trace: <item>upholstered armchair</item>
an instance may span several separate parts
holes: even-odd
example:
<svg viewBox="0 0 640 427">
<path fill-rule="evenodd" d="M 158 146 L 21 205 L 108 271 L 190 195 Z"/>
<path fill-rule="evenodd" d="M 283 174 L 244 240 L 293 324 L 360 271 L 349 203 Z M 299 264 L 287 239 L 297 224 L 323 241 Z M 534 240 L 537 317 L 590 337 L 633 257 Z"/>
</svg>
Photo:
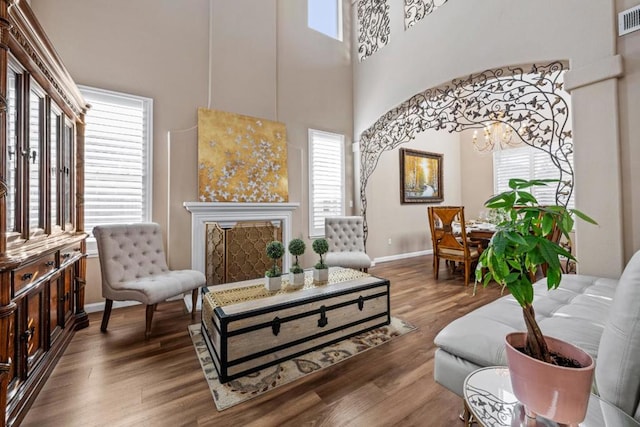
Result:
<svg viewBox="0 0 640 427">
<path fill-rule="evenodd" d="M 170 270 L 167 265 L 161 230 L 157 223 L 137 223 L 121 225 L 104 225 L 94 227 L 93 232 L 97 242 L 102 280 L 102 294 L 106 301 L 101 327 L 101 332 L 106 332 L 113 301 L 136 301 L 146 304 L 146 321 L 145 338 L 149 338 L 153 314 L 158 303 L 188 291 L 192 292 L 193 305 L 192 318 L 194 317 L 199 288 L 207 283 L 205 277 L 201 272 L 192 270 Z"/>
<path fill-rule="evenodd" d="M 365 251 L 364 240 L 363 217 L 359 216 L 343 216 L 339 217 L 329 217 L 325 218 L 325 236 L 329 246 L 329 250 L 326 256 L 326 264 L 329 266 L 337 266 L 356 269 L 366 272 L 372 263 L 370 258 Z"/>
</svg>

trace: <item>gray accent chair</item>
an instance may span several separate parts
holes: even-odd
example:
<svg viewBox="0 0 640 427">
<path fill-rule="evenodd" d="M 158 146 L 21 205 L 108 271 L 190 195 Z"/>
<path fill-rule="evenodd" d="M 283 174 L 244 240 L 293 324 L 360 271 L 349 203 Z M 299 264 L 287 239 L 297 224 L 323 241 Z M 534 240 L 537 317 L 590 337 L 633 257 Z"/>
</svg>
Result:
<svg viewBox="0 0 640 427">
<path fill-rule="evenodd" d="M 534 306 L 537 320 L 544 334 L 567 341 L 581 348 L 594 357 L 596 364 L 594 387 L 601 398 L 613 404 L 640 422 L 640 251 L 633 256 L 618 280 L 582 275 L 563 275 L 560 288 L 548 292 L 545 279 L 541 279 L 535 286 Z M 439 332 L 434 341 L 437 347 L 435 355 L 434 377 L 436 381 L 462 397 L 464 380 L 468 374 L 481 367 L 506 364 L 504 337 L 509 332 L 526 330 L 520 307 L 512 296 L 505 296 L 453 321 Z"/>
<path fill-rule="evenodd" d="M 103 225 L 94 227 L 93 232 L 97 242 L 102 280 L 102 294 L 106 301 L 101 327 L 101 332 L 106 332 L 113 301 L 136 301 L 146 304 L 146 318 L 145 339 L 149 339 L 153 315 L 158 303 L 191 290 L 193 303 L 192 316 L 194 319 L 199 288 L 205 285 L 206 279 L 203 273 L 193 270 L 170 270 L 167 265 L 161 230 L 157 223 L 136 223 L 134 224 Z"/>
<path fill-rule="evenodd" d="M 365 272 L 371 267 L 372 263 L 370 257 L 366 254 L 364 242 L 364 221 L 362 216 L 337 216 L 325 218 L 325 237 L 329 246 L 329 250 L 326 256 L 326 264 L 329 266 L 336 266 L 360 270 Z"/>
</svg>

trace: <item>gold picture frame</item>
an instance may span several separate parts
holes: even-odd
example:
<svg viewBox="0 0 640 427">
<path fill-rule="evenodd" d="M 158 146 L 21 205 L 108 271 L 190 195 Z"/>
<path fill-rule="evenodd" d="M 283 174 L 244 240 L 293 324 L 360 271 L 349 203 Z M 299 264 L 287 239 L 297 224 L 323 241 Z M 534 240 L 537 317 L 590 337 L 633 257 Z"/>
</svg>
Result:
<svg viewBox="0 0 640 427">
<path fill-rule="evenodd" d="M 400 149 L 400 188 L 401 204 L 430 203 L 442 202 L 444 200 L 442 172 L 443 154 L 432 153 L 409 149 Z"/>
</svg>

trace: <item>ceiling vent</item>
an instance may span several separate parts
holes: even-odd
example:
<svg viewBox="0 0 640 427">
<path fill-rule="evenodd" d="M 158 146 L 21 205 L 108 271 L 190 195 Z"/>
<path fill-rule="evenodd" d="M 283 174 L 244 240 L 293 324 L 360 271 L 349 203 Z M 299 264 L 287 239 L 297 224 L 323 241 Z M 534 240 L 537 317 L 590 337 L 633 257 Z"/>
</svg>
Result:
<svg viewBox="0 0 640 427">
<path fill-rule="evenodd" d="M 631 8 L 626 10 L 618 14 L 618 22 L 619 36 L 621 36 L 635 31 L 640 29 L 640 5 Z"/>
</svg>

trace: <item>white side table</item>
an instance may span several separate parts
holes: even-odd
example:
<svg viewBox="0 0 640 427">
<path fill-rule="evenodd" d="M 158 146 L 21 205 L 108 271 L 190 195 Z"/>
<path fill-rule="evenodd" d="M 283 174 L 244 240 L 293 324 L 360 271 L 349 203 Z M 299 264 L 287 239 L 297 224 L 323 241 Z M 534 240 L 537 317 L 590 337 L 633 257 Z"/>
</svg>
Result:
<svg viewBox="0 0 640 427">
<path fill-rule="evenodd" d="M 540 417 L 532 419 L 526 417 L 523 405 L 513 395 L 508 368 L 503 366 L 481 368 L 469 374 L 465 380 L 463 388 L 465 409 L 465 426 L 470 426 L 475 422 L 485 427 L 556 427 L 561 425 L 547 419 Z M 613 405 L 606 402 L 595 395 L 591 394 L 585 420 L 578 426 L 585 427 L 638 427 L 640 423 Z"/>
</svg>

